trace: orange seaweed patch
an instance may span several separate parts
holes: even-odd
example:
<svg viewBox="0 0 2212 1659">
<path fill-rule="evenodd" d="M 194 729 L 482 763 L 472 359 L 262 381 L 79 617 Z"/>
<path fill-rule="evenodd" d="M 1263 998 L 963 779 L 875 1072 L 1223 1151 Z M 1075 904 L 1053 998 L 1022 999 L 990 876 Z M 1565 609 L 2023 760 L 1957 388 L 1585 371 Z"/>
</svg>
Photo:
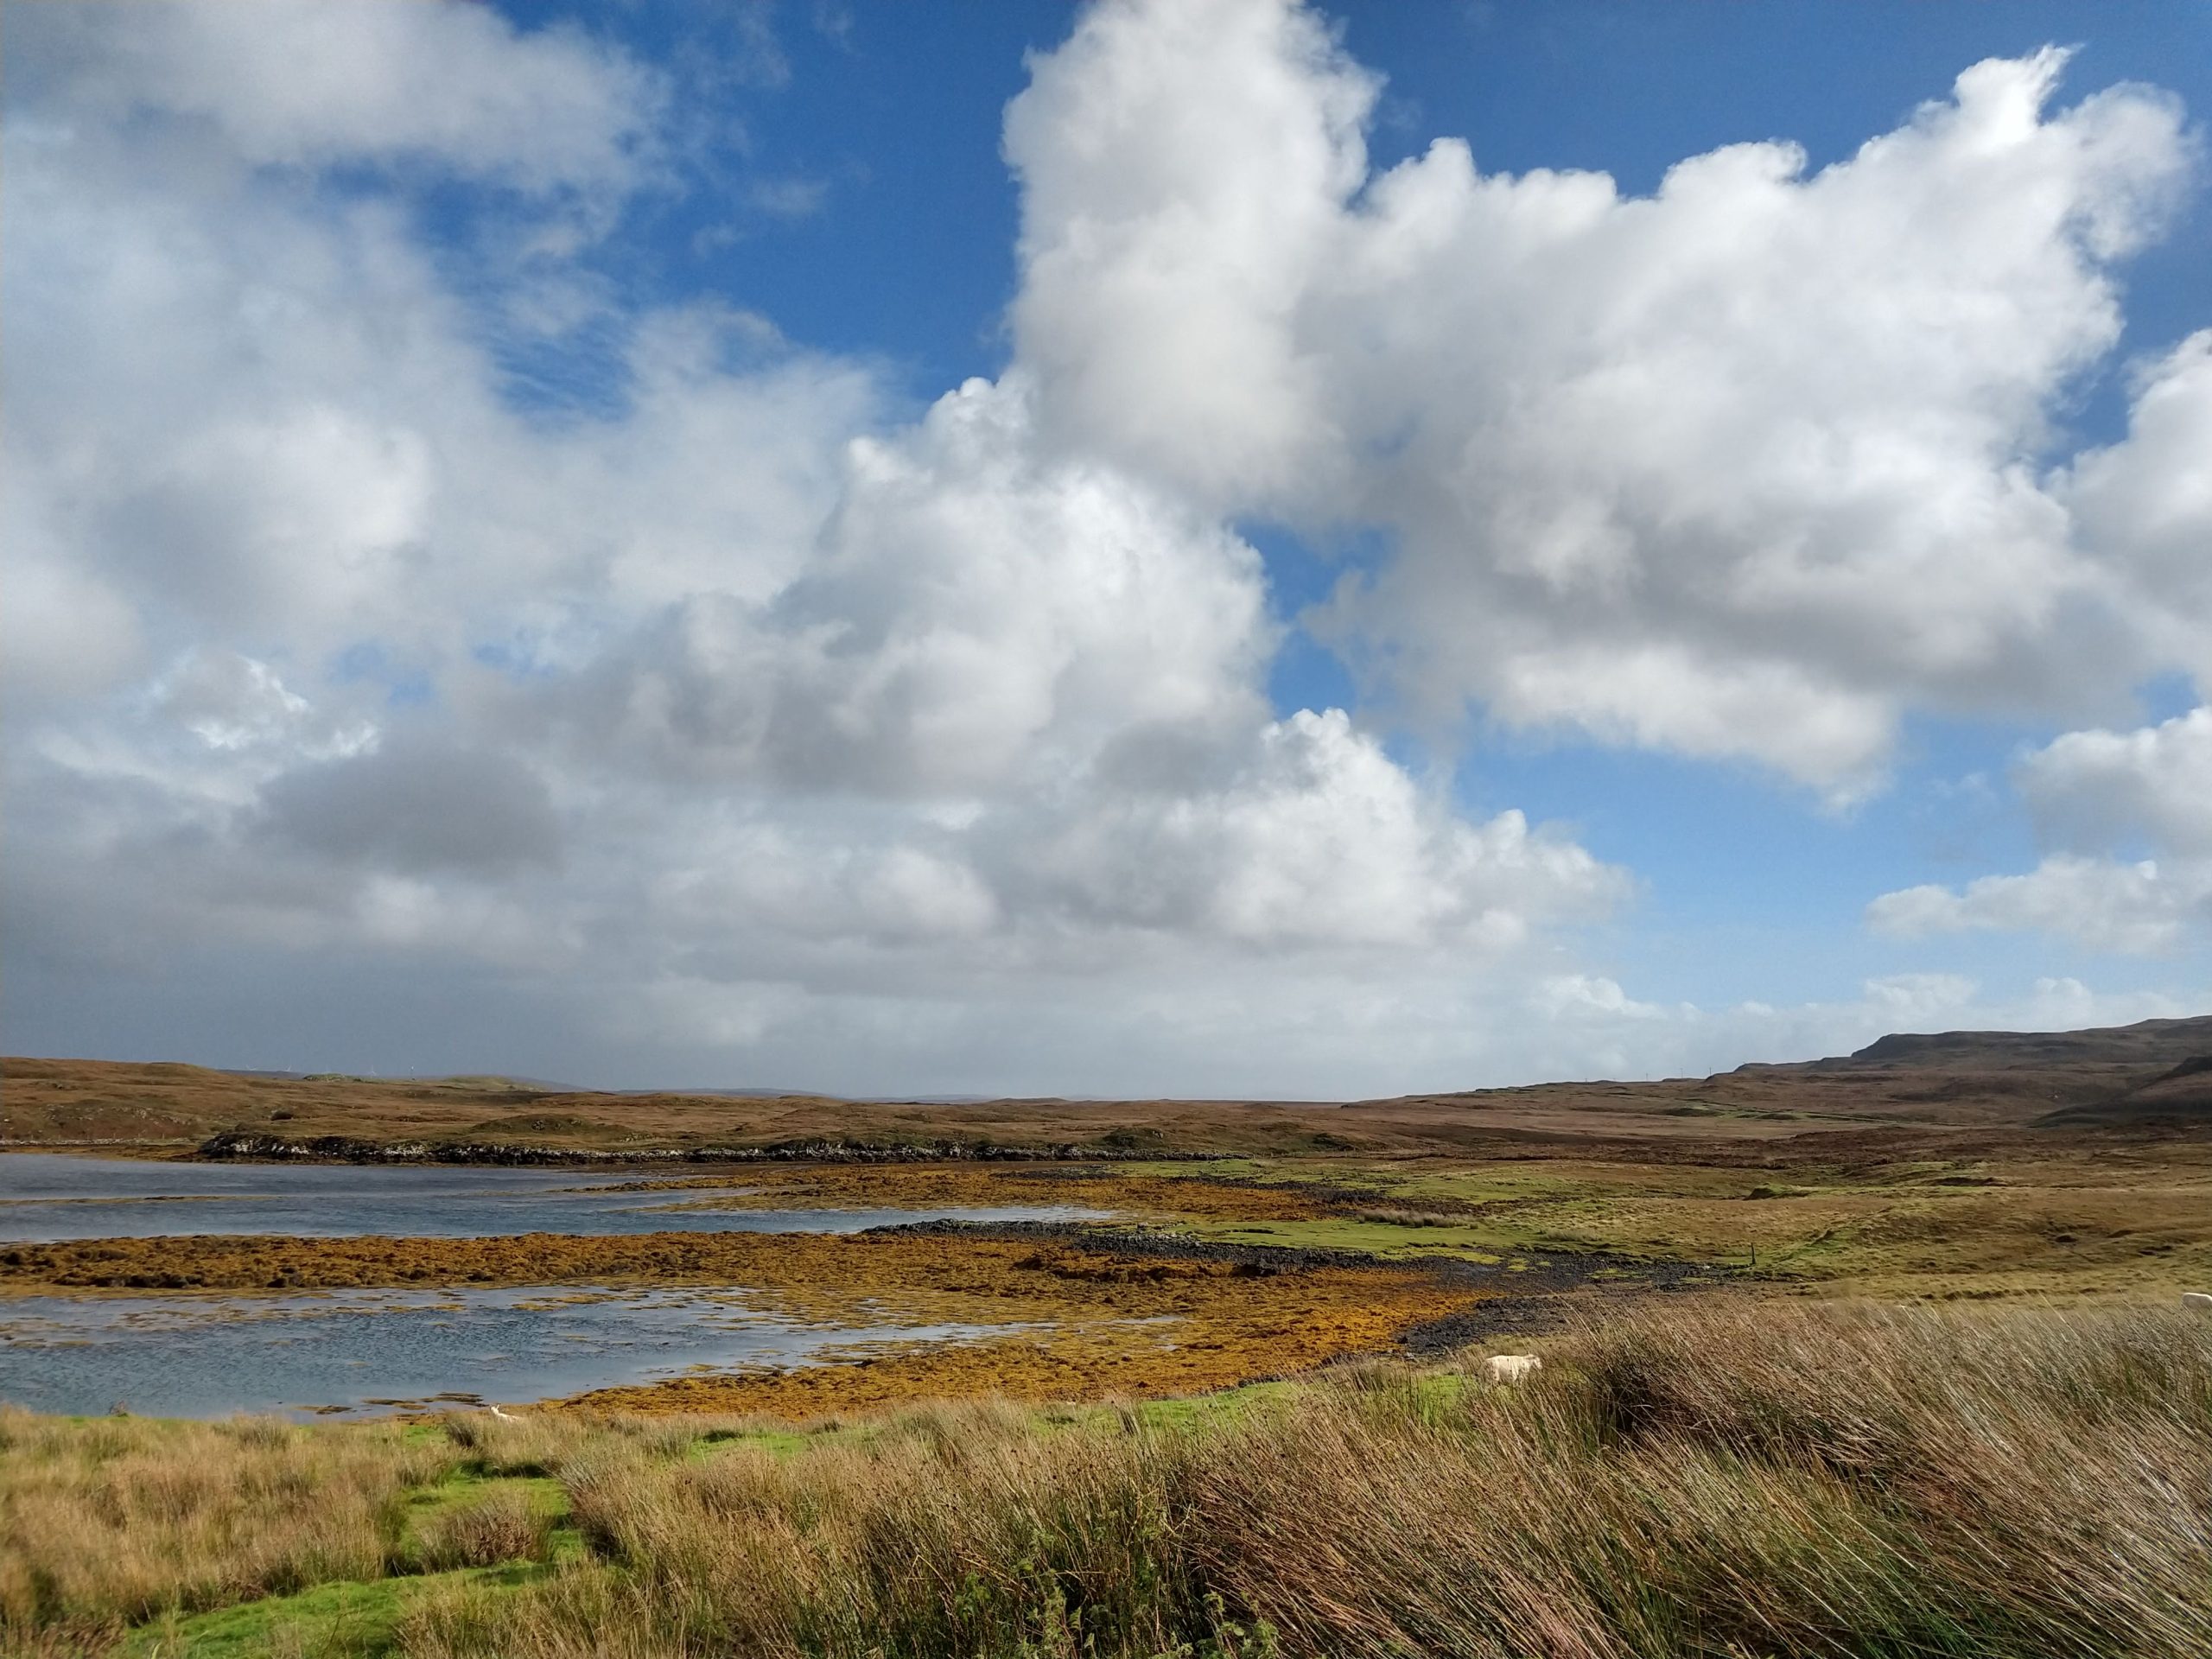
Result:
<svg viewBox="0 0 2212 1659">
<path fill-rule="evenodd" d="M 841 1314 L 856 1302 L 880 1302 L 931 1314 L 944 1297 L 1061 1300 L 1079 1283 L 1088 1299 L 1111 1304 L 1178 1283 L 1248 1271 L 1221 1262 L 1122 1258 L 1068 1244 L 943 1235 L 674 1233 L 606 1236 L 537 1234 L 480 1237 L 218 1236 L 86 1240 L 15 1246 L 0 1252 L 0 1287 L 10 1288 L 254 1290 L 561 1284 L 696 1284 L 753 1290 L 804 1313 Z"/>
<path fill-rule="evenodd" d="M 226 1291 L 371 1287 L 696 1284 L 740 1291 L 764 1313 L 812 1323 L 874 1328 L 950 1324 L 1039 1326 L 1018 1335 L 975 1344 L 874 1344 L 827 1364 L 788 1371 L 700 1376 L 582 1396 L 590 1408 L 647 1411 L 762 1411 L 793 1416 L 912 1399 L 1000 1395 L 1033 1400 L 1182 1394 L 1299 1371 L 1344 1355 L 1387 1349 L 1407 1326 L 1464 1308 L 1471 1295 L 1420 1267 L 1311 1267 L 1268 1271 L 1239 1261 L 1125 1256 L 1070 1243 L 940 1236 L 675 1234 L 605 1236 L 542 1235 L 472 1239 L 219 1237 L 102 1240 L 14 1247 L 0 1255 L 0 1287 L 141 1290 L 151 1287 Z"/>
<path fill-rule="evenodd" d="M 802 1165 L 751 1167 L 723 1175 L 674 1178 L 639 1183 L 642 1191 L 669 1192 L 741 1185 L 742 1193 L 702 1193 L 699 1205 L 719 1208 L 876 1208 L 989 1207 L 1056 1205 L 1116 1211 L 1124 1217 L 1147 1219 L 1264 1220 L 1313 1218 L 1327 1212 L 1311 1195 L 1293 1190 L 1235 1184 L 1205 1178 L 1121 1173 L 1106 1166 L 1027 1165 L 993 1166 L 950 1161 L 906 1165 Z"/>
<path fill-rule="evenodd" d="M 944 1343 L 907 1347 L 877 1343 L 848 1357 L 796 1369 L 700 1375 L 593 1392 L 558 1403 L 567 1408 L 649 1413 L 759 1413 L 793 1419 L 928 1399 L 1000 1397 L 1027 1401 L 1078 1401 L 1116 1395 L 1139 1398 L 1194 1394 L 1310 1370 L 1334 1358 L 1389 1349 L 1407 1326 L 1465 1307 L 1469 1295 L 1415 1271 L 1333 1268 L 1246 1280 L 1217 1274 L 1183 1280 L 1159 1296 L 1126 1298 L 1109 1310 L 1071 1302 L 1052 1329 L 977 1343 Z"/>
</svg>

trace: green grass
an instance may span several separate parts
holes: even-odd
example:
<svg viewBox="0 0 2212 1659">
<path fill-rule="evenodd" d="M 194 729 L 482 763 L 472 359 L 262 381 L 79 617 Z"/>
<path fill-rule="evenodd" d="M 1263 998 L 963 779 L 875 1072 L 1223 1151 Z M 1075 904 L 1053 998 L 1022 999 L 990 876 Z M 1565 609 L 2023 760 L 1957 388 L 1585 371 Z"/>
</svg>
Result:
<svg viewBox="0 0 2212 1659">
<path fill-rule="evenodd" d="M 119 1649 L 123 1659 L 265 1659 L 273 1653 L 298 1654 L 304 1659 L 380 1659 L 392 1652 L 397 1629 L 410 1604 L 421 1597 L 467 1589 L 480 1594 L 513 1590 L 542 1578 L 551 1569 L 541 1564 L 518 1563 L 371 1580 L 327 1583 L 290 1595 L 267 1598 L 187 1618 L 166 1618 L 133 1630 Z"/>
<path fill-rule="evenodd" d="M 1393 1259 L 1452 1255 L 1485 1262 L 1498 1261 L 1501 1249 L 1510 1249 L 1497 1229 L 1471 1226 L 1413 1225 L 1333 1217 L 1319 1219 L 1199 1225 L 1192 1230 L 1200 1236 L 1214 1241 L 1275 1247 L 1348 1250 Z"/>
<path fill-rule="evenodd" d="M 749 1447 L 781 1459 L 795 1458 L 827 1439 L 865 1435 L 865 1426 L 850 1427 L 841 1425 L 817 1434 L 793 1429 L 762 1428 L 742 1432 L 714 1433 L 703 1435 L 691 1445 L 687 1454 L 696 1458 L 709 1458 L 734 1447 Z"/>
</svg>

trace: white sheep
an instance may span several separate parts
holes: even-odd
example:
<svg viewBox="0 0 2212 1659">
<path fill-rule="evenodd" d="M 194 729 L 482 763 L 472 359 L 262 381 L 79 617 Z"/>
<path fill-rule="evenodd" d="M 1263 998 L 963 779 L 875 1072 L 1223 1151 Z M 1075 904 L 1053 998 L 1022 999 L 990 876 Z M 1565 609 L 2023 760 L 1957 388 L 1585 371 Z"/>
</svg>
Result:
<svg viewBox="0 0 2212 1659">
<path fill-rule="evenodd" d="M 2212 1294 L 2193 1291 L 2182 1293 L 2181 1300 L 2184 1307 L 2201 1313 L 2212 1313 Z"/>
<path fill-rule="evenodd" d="M 502 1421 L 520 1421 L 517 1416 L 505 1412 L 495 1403 L 488 1404 L 488 1410 L 492 1415 Z"/>
<path fill-rule="evenodd" d="M 1541 1357 L 1533 1354 L 1491 1356 L 1486 1360 L 1484 1369 L 1486 1376 L 1491 1382 L 1498 1384 L 1523 1382 L 1543 1368 Z"/>
</svg>

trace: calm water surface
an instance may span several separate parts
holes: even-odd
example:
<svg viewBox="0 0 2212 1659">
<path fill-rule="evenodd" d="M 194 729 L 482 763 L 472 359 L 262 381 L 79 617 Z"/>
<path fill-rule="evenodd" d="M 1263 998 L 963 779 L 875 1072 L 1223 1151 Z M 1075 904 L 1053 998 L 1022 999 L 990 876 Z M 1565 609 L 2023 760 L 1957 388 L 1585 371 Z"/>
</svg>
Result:
<svg viewBox="0 0 2212 1659">
<path fill-rule="evenodd" d="M 84 1414 L 122 1405 L 138 1414 L 206 1416 L 243 1411 L 377 1413 L 451 1396 L 522 1402 L 708 1369 L 807 1363 L 842 1344 L 886 1339 L 967 1339 L 1020 1326 L 878 1327 L 804 1325 L 754 1310 L 741 1289 L 543 1289 L 353 1290 L 291 1294 L 0 1297 L 0 1400 L 37 1410 Z M 628 1234 L 657 1231 L 841 1232 L 927 1218 L 1084 1220 L 1104 1213 L 1070 1205 L 753 1211 L 691 1208 L 717 1189 L 647 1190 L 653 1176 L 579 1170 L 188 1163 L 35 1154 L 0 1154 L 0 1243 L 192 1234 L 476 1236 L 525 1233 Z"/>
<path fill-rule="evenodd" d="M 752 1310 L 741 1293 L 697 1289 L 597 1291 L 565 1287 L 445 1291 L 359 1291 L 243 1297 L 0 1298 L 0 1400 L 42 1412 L 95 1414 L 121 1405 L 140 1415 L 210 1417 L 241 1411 L 370 1415 L 424 1404 L 536 1401 L 607 1385 L 656 1381 L 697 1369 L 793 1364 L 832 1357 L 839 1346 L 887 1339 L 976 1339 L 1026 1326 L 808 1326 Z"/>
<path fill-rule="evenodd" d="M 726 1210 L 693 1208 L 702 1190 L 646 1191 L 639 1182 L 661 1178 L 563 1169 L 187 1163 L 29 1153 L 0 1153 L 0 1243 L 33 1243 L 89 1238 L 200 1234 L 276 1234 L 305 1236 L 478 1236 L 527 1233 L 625 1234 L 659 1231 L 843 1232 L 919 1220 L 949 1218 L 982 1221 L 1093 1219 L 1105 1212 L 1064 1205 L 904 1209 Z M 730 1188 L 742 1188 L 743 1175 L 732 1176 Z"/>
</svg>

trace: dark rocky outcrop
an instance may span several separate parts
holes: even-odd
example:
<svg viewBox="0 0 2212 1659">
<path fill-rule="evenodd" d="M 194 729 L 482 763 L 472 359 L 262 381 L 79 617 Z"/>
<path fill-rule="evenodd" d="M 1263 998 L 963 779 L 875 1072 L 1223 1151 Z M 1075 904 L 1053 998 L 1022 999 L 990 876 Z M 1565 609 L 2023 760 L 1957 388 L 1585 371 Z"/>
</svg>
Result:
<svg viewBox="0 0 2212 1659">
<path fill-rule="evenodd" d="M 2040 1128 L 2196 1128 L 2212 1125 L 2212 1052 L 2191 1055 L 2150 1080 L 2098 1100 L 2071 1105 L 2047 1114 L 2036 1121 Z"/>
</svg>

